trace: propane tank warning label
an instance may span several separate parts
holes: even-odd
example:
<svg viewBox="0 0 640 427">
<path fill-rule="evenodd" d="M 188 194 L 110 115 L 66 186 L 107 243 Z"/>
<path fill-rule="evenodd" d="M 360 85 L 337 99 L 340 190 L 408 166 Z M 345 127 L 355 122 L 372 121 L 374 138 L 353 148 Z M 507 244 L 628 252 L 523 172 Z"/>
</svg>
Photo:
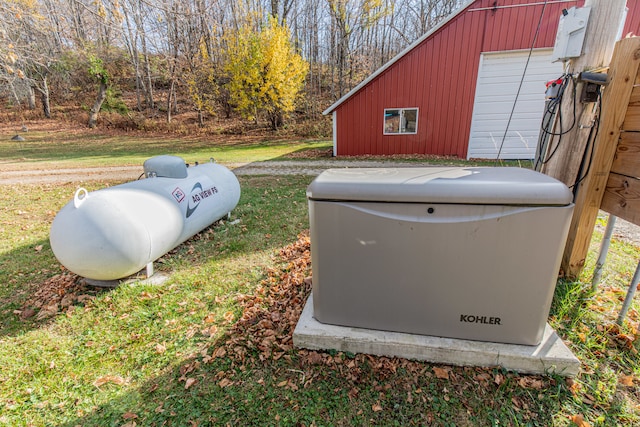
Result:
<svg viewBox="0 0 640 427">
<path fill-rule="evenodd" d="M 178 187 L 173 190 L 172 194 L 176 201 L 179 203 L 183 201 L 185 197 L 185 193 Z"/>
</svg>

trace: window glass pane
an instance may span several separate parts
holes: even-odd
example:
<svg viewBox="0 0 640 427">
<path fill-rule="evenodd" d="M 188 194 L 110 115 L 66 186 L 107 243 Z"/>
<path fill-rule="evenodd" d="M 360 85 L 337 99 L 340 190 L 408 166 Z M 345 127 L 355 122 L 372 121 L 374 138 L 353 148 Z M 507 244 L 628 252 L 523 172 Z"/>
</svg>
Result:
<svg viewBox="0 0 640 427">
<path fill-rule="evenodd" d="M 408 110 L 403 110 L 404 114 L 403 121 L 404 126 L 401 132 L 412 133 L 416 133 L 417 115 L 417 109 L 406 109 Z"/>
<path fill-rule="evenodd" d="M 400 133 L 400 116 L 401 118 L 400 110 L 385 110 L 384 129 L 384 133 Z"/>
</svg>

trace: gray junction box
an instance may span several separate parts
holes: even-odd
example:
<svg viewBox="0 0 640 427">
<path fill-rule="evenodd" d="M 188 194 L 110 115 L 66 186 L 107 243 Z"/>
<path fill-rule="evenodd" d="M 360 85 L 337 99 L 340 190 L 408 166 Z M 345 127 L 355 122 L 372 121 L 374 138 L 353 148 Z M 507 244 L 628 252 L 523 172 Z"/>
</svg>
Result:
<svg viewBox="0 0 640 427">
<path fill-rule="evenodd" d="M 416 168 L 331 169 L 323 172 L 308 187 L 313 273 L 313 315 L 319 322 L 338 325 L 425 335 L 537 346 L 542 338 L 552 299 L 573 209 L 572 194 L 563 183 L 534 171 L 517 168 L 435 168 Z"/>
</svg>

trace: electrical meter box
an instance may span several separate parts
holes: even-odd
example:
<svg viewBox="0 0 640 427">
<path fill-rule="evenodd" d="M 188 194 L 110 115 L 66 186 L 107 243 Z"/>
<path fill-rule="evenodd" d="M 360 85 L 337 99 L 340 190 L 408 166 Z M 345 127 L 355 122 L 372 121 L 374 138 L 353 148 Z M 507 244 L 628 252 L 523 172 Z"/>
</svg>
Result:
<svg viewBox="0 0 640 427">
<path fill-rule="evenodd" d="M 563 183 L 532 170 L 516 168 L 393 168 L 329 169 L 318 176 L 308 187 L 313 271 L 313 315 L 319 322 L 344 326 L 464 339 L 530 345 L 539 345 L 545 328 L 573 209 L 572 194 Z"/>
<path fill-rule="evenodd" d="M 567 10 L 564 10 L 559 22 L 554 48 L 552 55 L 552 62 L 562 61 L 581 56 L 589 17 L 591 9 L 590 7 L 585 7 L 579 8 L 573 7 Z"/>
</svg>

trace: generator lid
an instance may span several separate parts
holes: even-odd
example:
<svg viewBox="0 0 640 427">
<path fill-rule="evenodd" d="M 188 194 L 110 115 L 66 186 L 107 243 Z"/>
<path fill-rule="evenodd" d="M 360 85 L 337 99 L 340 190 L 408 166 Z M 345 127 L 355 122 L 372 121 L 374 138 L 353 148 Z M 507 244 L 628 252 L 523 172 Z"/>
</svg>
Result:
<svg viewBox="0 0 640 427">
<path fill-rule="evenodd" d="M 323 172 L 308 186 L 307 197 L 311 200 L 393 202 L 465 204 L 504 205 L 528 205 L 563 206 L 572 203 L 573 195 L 565 184 L 553 178 L 532 170 L 512 167 L 399 167 L 394 168 L 357 168 L 329 169 Z"/>
</svg>

